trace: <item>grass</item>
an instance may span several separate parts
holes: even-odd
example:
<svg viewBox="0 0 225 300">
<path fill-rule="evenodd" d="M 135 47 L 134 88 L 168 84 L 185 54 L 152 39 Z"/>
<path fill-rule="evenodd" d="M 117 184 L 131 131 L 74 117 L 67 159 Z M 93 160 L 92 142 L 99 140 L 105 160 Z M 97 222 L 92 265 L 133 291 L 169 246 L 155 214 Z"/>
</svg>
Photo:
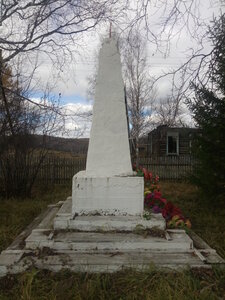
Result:
<svg viewBox="0 0 225 300">
<path fill-rule="evenodd" d="M 19 199 L 12 198 L 8 199 L 4 199 L 0 198 L 0 252 L 6 248 L 13 241 L 17 235 L 21 233 L 23 229 L 31 223 L 35 217 L 41 213 L 47 206 L 49 204 L 57 202 L 64 199 L 71 194 L 70 188 L 65 186 L 61 187 L 53 186 L 55 187 L 48 188 L 44 187 L 35 191 L 35 196 L 31 198 Z"/>
<path fill-rule="evenodd" d="M 33 269 L 18 275 L 11 275 L 0 279 L 0 300 L 9 299 L 22 299 L 26 300 L 31 299 L 37 300 L 46 299 L 50 300 L 57 299 L 94 299 L 160 299 L 164 300 L 171 299 L 175 300 L 186 299 L 225 299 L 225 270 L 217 268 L 210 270 L 189 270 L 181 272 L 172 272 L 164 273 L 157 270 L 152 265 L 147 272 L 141 272 L 130 270 L 126 270 L 111 274 L 98 274 L 76 273 L 65 271 L 55 273 Z M 181 183 L 161 183 L 161 189 L 164 196 L 180 206 L 186 216 L 189 216 L 193 225 L 193 230 L 203 238 L 224 257 L 225 252 L 224 225 L 225 208 L 214 207 L 213 209 L 201 205 L 197 195 L 197 191 L 195 187 Z M 25 199 L 21 200 L 15 199 L 6 200 L 0 199 L 0 249 L 6 248 L 20 231 L 34 219 L 48 204 L 62 200 L 71 193 L 70 189 L 66 187 L 60 189 L 56 187 L 42 193 L 38 192 L 33 199 Z"/>
<path fill-rule="evenodd" d="M 192 185 L 183 183 L 174 183 L 162 182 L 160 185 L 164 197 L 180 207 L 185 216 L 190 218 L 194 232 L 203 238 L 212 248 L 216 249 L 219 254 L 225 259 L 225 208 L 224 204 L 217 205 L 217 203 L 212 203 L 211 205 L 202 203 L 201 199 L 199 197 L 198 191 L 196 187 Z"/>
<path fill-rule="evenodd" d="M 169 299 L 173 300 L 188 299 L 224 299 L 225 291 L 224 283 L 225 279 L 225 272 L 220 269 L 203 271 L 195 270 L 178 273 L 179 272 L 162 273 L 153 268 L 145 272 L 140 272 L 129 270 L 119 272 L 112 274 L 99 274 L 73 273 L 66 271 L 62 271 L 55 274 L 49 271 L 40 271 L 34 269 L 19 275 L 6 277 L 0 280 L 1 287 L 0 296 L 0 300 L 7 299 L 35 299 L 39 300 L 44 299 L 49 300 L 58 299 L 62 300 L 77 299 L 116 299 L 159 299 L 164 300 Z"/>
</svg>

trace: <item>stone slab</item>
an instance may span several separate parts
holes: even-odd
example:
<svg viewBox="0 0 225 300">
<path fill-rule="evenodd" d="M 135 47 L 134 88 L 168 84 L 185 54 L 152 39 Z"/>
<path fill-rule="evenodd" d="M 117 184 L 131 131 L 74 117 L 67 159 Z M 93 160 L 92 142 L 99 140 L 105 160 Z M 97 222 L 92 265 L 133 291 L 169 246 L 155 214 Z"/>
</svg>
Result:
<svg viewBox="0 0 225 300">
<path fill-rule="evenodd" d="M 56 207 L 51 207 L 49 208 L 49 212 L 42 220 L 37 227 L 39 229 L 53 228 L 53 220 L 55 217 L 59 209 L 59 207 L 55 206 Z"/>
<path fill-rule="evenodd" d="M 164 218 L 159 214 L 152 214 L 152 215 L 149 221 L 140 216 L 136 216 L 126 215 L 125 216 L 117 215 L 113 216 L 109 215 L 104 216 L 104 215 L 91 215 L 86 216 L 86 215 L 81 216 L 77 215 L 72 218 L 70 211 L 71 205 L 71 197 L 68 197 L 59 210 L 54 220 L 54 230 L 63 230 L 67 229 L 71 230 L 92 231 L 131 231 L 136 230 L 137 226 L 141 229 L 155 229 L 164 230 L 166 226 Z"/>
<path fill-rule="evenodd" d="M 88 177 L 85 171 L 81 171 L 73 177 L 72 202 L 72 215 L 87 215 L 93 214 L 108 215 L 142 215 L 144 208 L 144 181 L 143 177 L 131 176 L 98 177 Z"/>
<path fill-rule="evenodd" d="M 165 237 L 139 235 L 131 233 L 107 233 L 85 232 L 55 232 L 55 233 L 51 240 L 42 230 L 42 232 L 34 231 L 26 240 L 26 249 L 34 249 L 48 247 L 54 250 L 60 251 L 71 250 L 78 252 L 97 252 L 112 251 L 116 252 L 121 251 L 137 251 L 141 252 L 150 251 L 160 251 L 187 252 L 193 249 L 193 244 L 191 239 L 185 234 L 174 234 L 169 242 Z"/>
<path fill-rule="evenodd" d="M 63 202 L 62 205 L 58 211 L 56 215 L 57 217 L 61 216 L 61 217 L 65 216 L 68 217 L 66 216 L 71 216 L 72 214 L 72 197 L 67 197 L 66 201 Z"/>
<path fill-rule="evenodd" d="M 219 264 L 222 268 L 225 264 L 223 259 L 211 248 L 199 238 L 200 248 L 198 249 L 193 246 L 193 241 L 184 230 L 169 230 L 165 232 L 165 236 L 156 236 L 142 235 L 133 233 L 121 232 L 99 233 L 101 232 L 84 232 L 62 231 L 54 230 L 52 224 L 47 223 L 49 228 L 44 229 L 37 226 L 49 215 L 49 220 L 53 222 L 51 210 L 56 206 L 51 206 L 28 226 L 19 237 L 12 245 L 1 253 L 0 258 L 0 277 L 9 274 L 13 274 L 25 271 L 28 267 L 37 267 L 41 269 L 48 269 L 54 271 L 65 269 L 73 271 L 96 272 L 112 272 L 131 267 L 140 270 L 145 270 L 154 265 L 157 269 L 170 270 L 175 269 L 179 271 L 185 268 L 211 268 L 212 265 Z M 26 240 L 26 244 L 21 243 L 21 239 L 27 236 Z M 102 216 L 107 220 L 108 216 Z"/>
<path fill-rule="evenodd" d="M 8 252 L 1 253 L 0 258 L 0 265 L 8 266 L 13 264 L 19 261 L 21 258 L 23 254 L 24 253 L 20 251 L 19 253 L 6 253 Z"/>
<path fill-rule="evenodd" d="M 122 252 L 118 253 L 98 254 L 88 254 L 80 253 L 55 255 L 49 256 L 42 259 L 35 259 L 34 266 L 41 268 L 46 268 L 55 271 L 66 269 L 77 272 L 113 272 L 129 268 L 139 269 L 143 271 L 152 268 L 172 269 L 181 270 L 191 268 L 189 266 L 205 268 L 203 267 L 209 268 L 210 266 L 205 264 L 196 256 L 192 253 L 169 253 L 165 252 L 160 254 L 156 252 L 146 253 L 138 252 L 134 253 L 130 252 Z"/>
<path fill-rule="evenodd" d="M 54 229 L 59 230 L 65 229 L 85 231 L 106 231 L 104 232 L 111 231 L 132 231 L 140 229 L 152 229 L 165 230 L 166 225 L 163 217 L 159 214 L 154 214 L 156 215 L 152 215 L 150 220 L 145 219 L 137 216 L 77 216 L 73 219 L 64 217 L 56 217 L 54 220 Z"/>
<path fill-rule="evenodd" d="M 33 230 L 31 234 L 27 237 L 25 241 L 26 245 L 26 249 L 36 249 L 46 247 L 52 247 L 53 243 L 52 239 L 48 237 L 50 236 L 51 231 L 47 230 Z"/>
<path fill-rule="evenodd" d="M 4 251 L 3 250 L 1 254 L 0 255 L 0 278 L 3 277 L 9 273 L 13 273 L 13 269 L 12 266 L 16 266 L 16 265 L 21 259 L 23 255 L 24 251 L 19 250 L 15 252 L 8 251 L 10 252 Z"/>
</svg>

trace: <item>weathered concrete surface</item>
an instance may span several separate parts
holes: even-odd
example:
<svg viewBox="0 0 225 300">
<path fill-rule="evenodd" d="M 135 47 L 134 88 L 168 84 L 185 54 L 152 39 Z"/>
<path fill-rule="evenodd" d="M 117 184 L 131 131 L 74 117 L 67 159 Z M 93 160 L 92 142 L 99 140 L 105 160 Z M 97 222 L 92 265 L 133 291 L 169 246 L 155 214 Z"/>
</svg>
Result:
<svg viewBox="0 0 225 300">
<path fill-rule="evenodd" d="M 142 235 L 131 233 L 107 233 L 85 232 L 56 232 L 51 240 L 48 236 L 48 233 L 35 231 L 26 239 L 26 249 L 33 249 L 48 247 L 53 250 L 60 251 L 73 250 L 77 252 L 87 253 L 96 252 L 104 253 L 107 252 L 129 251 L 138 252 L 154 251 L 183 252 L 193 250 L 193 241 L 184 233 L 176 233 L 172 235 L 172 238 L 169 242 L 165 237 L 161 236 Z"/>
<path fill-rule="evenodd" d="M 72 197 L 73 201 L 72 208 L 72 215 L 90 214 L 97 210 L 99 214 L 131 215 L 140 215 L 143 213 L 144 199 L 143 194 L 144 186 L 144 182 L 143 178 L 135 177 L 132 170 L 130 153 L 128 135 L 128 126 L 124 90 L 124 85 L 122 77 L 122 71 L 119 52 L 116 38 L 108 38 L 104 40 L 99 57 L 99 66 L 95 94 L 95 98 L 93 110 L 93 118 L 90 136 L 87 158 L 86 170 L 78 173 L 73 178 L 73 184 Z"/>
<path fill-rule="evenodd" d="M 143 197 L 144 193 L 144 181 L 142 177 L 133 176 L 133 177 L 122 176 L 108 177 L 87 177 L 85 171 L 81 171 L 73 177 L 73 189 L 72 193 L 73 197 L 72 210 L 72 215 L 79 214 L 77 215 L 89 214 L 98 212 L 98 214 L 121 215 L 142 215 L 144 208 L 144 201 Z"/>
<path fill-rule="evenodd" d="M 122 175 L 131 175 L 133 174 L 132 170 L 128 138 L 128 129 L 125 102 L 124 87 L 122 76 L 122 71 L 120 59 L 120 55 L 118 51 L 117 40 L 113 38 L 108 38 L 104 40 L 100 53 L 98 73 L 96 85 L 94 106 L 93 107 L 93 117 L 88 150 L 86 172 L 86 176 L 108 177 Z"/>
<path fill-rule="evenodd" d="M 73 219 L 64 217 L 56 217 L 54 221 L 54 228 L 59 230 L 62 229 L 78 230 L 83 231 L 98 231 L 102 232 L 113 231 L 122 231 L 129 232 L 133 231 L 139 227 L 142 229 L 152 229 L 152 228 L 160 230 L 165 230 L 165 221 L 161 215 L 153 215 L 149 221 L 145 219 L 137 216 L 96 216 L 78 216 Z"/>
<path fill-rule="evenodd" d="M 64 229 L 88 231 L 131 231 L 135 230 L 137 226 L 141 226 L 141 228 L 146 229 L 150 229 L 152 228 L 161 230 L 165 230 L 166 225 L 163 217 L 159 214 L 153 214 L 149 220 L 144 219 L 141 215 L 137 216 L 133 215 L 128 215 L 124 211 L 124 215 L 121 215 L 121 210 L 110 209 L 110 211 L 106 211 L 103 204 L 103 209 L 96 206 L 94 210 L 83 209 L 80 212 L 81 215 L 78 214 L 74 216 L 74 213 L 70 214 L 70 206 L 71 198 L 69 197 L 62 206 L 54 219 L 54 229 L 59 230 Z M 114 213 L 114 215 L 108 215 L 109 212 Z M 130 201 L 132 205 L 132 195 L 130 195 L 131 198 Z M 98 200 L 104 202 L 104 198 Z M 120 212 L 117 216 L 118 210 Z M 120 206 L 124 205 L 124 203 Z M 82 194 L 82 188 L 81 191 Z"/>
<path fill-rule="evenodd" d="M 55 272 L 59 271 L 63 269 L 68 269 L 75 272 L 87 272 L 91 273 L 102 272 L 114 272 L 128 268 L 132 268 L 144 271 L 153 267 L 157 266 L 158 269 L 169 270 L 181 270 L 189 268 L 189 266 L 196 268 L 210 268 L 210 265 L 205 264 L 199 260 L 199 258 L 192 253 L 186 253 L 185 255 L 182 253 L 169 253 L 165 252 L 160 253 L 154 252 L 142 253 L 138 252 L 132 253 L 134 252 L 116 252 L 118 253 L 95 254 L 71 253 L 67 253 L 55 255 L 50 255 L 44 258 L 39 258 L 35 259 L 33 265 L 38 268 L 43 269 L 48 269 Z"/>
<path fill-rule="evenodd" d="M 143 270 L 147 269 L 152 265 L 160 269 L 169 270 L 173 269 L 180 270 L 191 267 L 211 268 L 213 264 L 224 266 L 224 260 L 199 237 L 194 234 L 192 239 L 186 234 L 184 230 L 169 230 L 163 231 L 155 230 L 147 231 L 142 231 L 138 234 L 133 232 L 95 232 L 59 231 L 53 229 L 53 217 L 55 213 L 61 217 L 67 217 L 67 211 L 70 205 L 71 199 L 68 198 L 64 208 L 60 208 L 60 204 L 49 206 L 45 212 L 35 219 L 11 245 L 4 251 L 0 254 L 0 276 L 22 272 L 31 266 L 43 269 L 48 269 L 54 271 L 58 271 L 66 268 L 72 271 L 97 272 L 112 272 L 127 268 L 133 268 Z M 58 207 L 58 212 L 56 213 L 56 207 Z"/>
</svg>

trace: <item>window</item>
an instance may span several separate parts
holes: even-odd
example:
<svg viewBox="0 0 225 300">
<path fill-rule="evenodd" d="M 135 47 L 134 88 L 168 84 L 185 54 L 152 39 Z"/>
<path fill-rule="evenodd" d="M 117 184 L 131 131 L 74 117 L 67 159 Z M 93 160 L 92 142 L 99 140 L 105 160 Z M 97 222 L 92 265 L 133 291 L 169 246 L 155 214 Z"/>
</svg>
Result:
<svg viewBox="0 0 225 300">
<path fill-rule="evenodd" d="M 169 133 L 168 131 L 167 136 L 167 155 L 179 155 L 179 134 L 176 132 Z"/>
</svg>

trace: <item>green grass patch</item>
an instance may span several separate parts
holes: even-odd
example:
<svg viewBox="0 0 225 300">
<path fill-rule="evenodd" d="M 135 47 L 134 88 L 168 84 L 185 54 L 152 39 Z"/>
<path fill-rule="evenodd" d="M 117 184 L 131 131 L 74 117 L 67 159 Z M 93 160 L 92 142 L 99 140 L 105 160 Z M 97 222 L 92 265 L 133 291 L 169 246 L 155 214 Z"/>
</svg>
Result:
<svg viewBox="0 0 225 300">
<path fill-rule="evenodd" d="M 213 203 L 213 201 L 211 205 L 205 203 L 199 198 L 199 194 L 197 188 L 192 185 L 183 183 L 165 182 L 160 183 L 161 189 L 163 195 L 166 199 L 171 201 L 179 206 L 186 217 L 190 218 L 192 225 L 193 231 L 201 237 L 225 259 L 225 204 L 218 203 Z"/>
<path fill-rule="evenodd" d="M 218 269 L 205 271 L 199 270 L 186 271 L 181 273 L 173 272 L 168 273 L 157 271 L 153 268 L 145 272 L 140 272 L 129 270 L 122 271 L 112 274 L 99 274 L 73 273 L 65 271 L 54 273 L 48 271 L 32 270 L 19 275 L 6 277 L 0 280 L 1 288 L 0 295 L 0 299 L 20 299 L 29 300 L 27 299 L 39 300 L 44 299 L 49 300 L 58 299 L 62 300 L 77 299 L 93 300 L 100 299 L 150 299 L 159 299 L 163 300 L 167 299 L 176 300 L 194 299 L 198 300 L 205 299 L 223 299 L 225 292 L 225 285 L 223 284 L 225 279 L 225 272 Z"/>
<path fill-rule="evenodd" d="M 42 212 L 46 208 L 48 204 L 55 203 L 61 200 L 65 200 L 67 196 L 71 195 L 71 189 L 66 186 L 62 187 L 52 186 L 54 187 L 45 187 L 38 189 L 36 189 L 35 194 L 32 198 L 19 199 L 15 198 L 6 199 L 0 198 L 0 252 L 9 246 L 10 244 L 15 238 L 18 235 L 32 222 L 34 218 Z"/>
</svg>

